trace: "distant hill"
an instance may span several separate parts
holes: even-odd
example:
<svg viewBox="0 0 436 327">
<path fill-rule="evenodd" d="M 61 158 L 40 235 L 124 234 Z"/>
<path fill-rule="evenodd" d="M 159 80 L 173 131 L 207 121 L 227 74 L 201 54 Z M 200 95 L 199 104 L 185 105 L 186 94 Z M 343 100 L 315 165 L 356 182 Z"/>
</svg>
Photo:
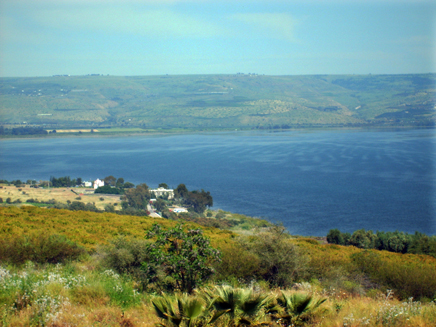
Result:
<svg viewBox="0 0 436 327">
<path fill-rule="evenodd" d="M 233 128 L 285 128 L 298 126 L 365 125 L 374 124 L 397 125 L 435 125 L 436 74 L 382 75 L 322 75 L 300 76 L 270 76 L 247 74 L 234 75 L 138 76 L 127 77 L 109 76 L 62 76 L 27 78 L 0 78 L 0 124 L 30 124 L 54 126 L 86 126 L 109 127 L 114 126 L 158 128 L 214 129 Z"/>
</svg>

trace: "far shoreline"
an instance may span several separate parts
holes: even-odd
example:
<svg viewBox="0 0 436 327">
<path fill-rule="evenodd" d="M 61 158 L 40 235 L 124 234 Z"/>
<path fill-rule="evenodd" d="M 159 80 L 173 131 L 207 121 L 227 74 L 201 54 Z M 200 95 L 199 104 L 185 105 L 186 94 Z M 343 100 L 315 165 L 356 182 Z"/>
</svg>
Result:
<svg viewBox="0 0 436 327">
<path fill-rule="evenodd" d="M 160 136 L 199 134 L 231 133 L 248 132 L 275 133 L 294 131 L 329 131 L 352 130 L 360 131 L 381 130 L 393 130 L 397 129 L 402 130 L 414 129 L 412 130 L 425 129 L 436 129 L 436 126 L 361 126 L 357 127 L 351 126 L 336 126 L 332 127 L 328 126 L 321 126 L 317 127 L 311 126 L 309 127 L 304 127 L 285 129 L 228 129 L 206 130 L 170 130 L 166 131 L 148 130 L 144 130 L 144 132 L 114 131 L 116 132 L 92 132 L 72 133 L 66 132 L 56 133 L 52 133 L 45 135 L 38 134 L 32 135 L 0 135 L 0 141 L 34 139 L 48 139 L 71 138 L 117 138 L 128 137 L 147 136 L 151 137 Z"/>
</svg>

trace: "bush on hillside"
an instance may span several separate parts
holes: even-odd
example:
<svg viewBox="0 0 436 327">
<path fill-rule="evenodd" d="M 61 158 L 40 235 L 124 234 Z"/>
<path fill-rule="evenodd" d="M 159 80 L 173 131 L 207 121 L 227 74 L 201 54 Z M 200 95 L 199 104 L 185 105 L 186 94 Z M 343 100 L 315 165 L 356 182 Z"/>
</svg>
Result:
<svg viewBox="0 0 436 327">
<path fill-rule="evenodd" d="M 255 276 L 259 279 L 267 280 L 270 284 L 282 287 L 289 287 L 296 281 L 301 280 L 306 273 L 306 265 L 308 261 L 307 257 L 300 252 L 297 246 L 291 243 L 289 235 L 283 226 L 273 226 L 268 231 L 259 233 L 254 236 L 239 239 L 242 248 L 255 255 L 259 258 L 259 265 L 255 272 Z"/>
<path fill-rule="evenodd" d="M 0 261 L 4 261 L 13 264 L 22 264 L 28 261 L 42 264 L 49 263 L 58 263 L 76 259 L 80 256 L 85 253 L 84 249 L 76 243 L 67 239 L 65 236 L 54 234 L 50 235 L 44 234 L 35 234 L 30 236 L 12 237 L 0 240 Z"/>
<path fill-rule="evenodd" d="M 129 239 L 123 236 L 120 236 L 110 241 L 109 245 L 100 246 L 97 251 L 97 255 L 101 258 L 102 265 L 119 273 L 128 273 L 136 276 L 138 275 L 143 275 L 140 273 L 143 262 L 148 260 L 147 250 L 146 246 L 148 242 L 144 240 Z"/>
<path fill-rule="evenodd" d="M 436 298 L 436 270 L 434 265 L 410 262 L 404 261 L 408 259 L 401 256 L 387 260 L 374 251 L 363 251 L 352 256 L 352 261 L 360 271 L 362 271 L 371 280 L 381 286 L 382 289 L 393 289 L 396 295 L 401 299 L 406 299 L 410 297 L 417 299 L 425 298 L 430 299 Z"/>
</svg>

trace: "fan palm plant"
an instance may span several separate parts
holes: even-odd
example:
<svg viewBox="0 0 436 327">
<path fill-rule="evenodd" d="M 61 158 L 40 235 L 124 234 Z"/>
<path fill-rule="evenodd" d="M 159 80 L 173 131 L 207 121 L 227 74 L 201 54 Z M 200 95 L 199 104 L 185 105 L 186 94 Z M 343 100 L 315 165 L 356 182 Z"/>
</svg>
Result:
<svg viewBox="0 0 436 327">
<path fill-rule="evenodd" d="M 169 327 L 185 326 L 190 327 L 197 326 L 197 321 L 201 325 L 203 324 L 199 321 L 205 312 L 205 305 L 201 298 L 190 296 L 186 294 L 172 296 L 166 295 L 153 299 L 152 302 L 154 308 L 157 315 L 161 320 L 160 326 Z"/>
<path fill-rule="evenodd" d="M 271 302 L 267 311 L 272 317 L 281 321 L 287 324 L 297 324 L 307 319 L 319 307 L 326 301 L 326 298 L 316 298 L 313 294 L 301 293 L 287 293 L 282 291 L 281 296 L 277 297 L 275 302 Z"/>
<path fill-rule="evenodd" d="M 214 311 L 214 313 L 209 323 L 213 323 L 221 317 L 228 321 L 227 322 L 226 326 L 258 326 L 269 323 L 259 321 L 264 315 L 263 309 L 269 298 L 268 296 L 260 293 L 255 293 L 252 289 L 235 288 L 225 285 L 223 286 L 218 286 L 212 289 L 206 289 L 204 292 L 204 296 L 209 304 L 208 309 Z"/>
</svg>

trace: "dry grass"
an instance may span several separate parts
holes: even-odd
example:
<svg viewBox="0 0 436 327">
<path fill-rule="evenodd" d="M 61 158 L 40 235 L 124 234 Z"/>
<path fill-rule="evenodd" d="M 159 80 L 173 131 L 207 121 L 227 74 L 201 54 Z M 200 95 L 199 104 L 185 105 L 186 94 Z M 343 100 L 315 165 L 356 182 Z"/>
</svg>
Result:
<svg viewBox="0 0 436 327">
<path fill-rule="evenodd" d="M 75 305 L 65 305 L 54 321 L 49 322 L 46 326 L 53 327 L 67 326 L 84 327 L 94 326 L 117 327 L 148 327 L 155 326 L 158 320 L 151 306 L 143 304 L 137 307 L 128 309 L 124 311 L 120 308 L 116 306 L 98 306 L 94 307 Z M 31 307 L 20 311 L 16 315 L 8 317 L 7 326 L 12 327 L 25 327 L 35 325 L 34 312 Z"/>
<path fill-rule="evenodd" d="M 72 202 L 74 201 L 78 201 L 77 198 L 80 197 L 82 203 L 95 203 L 95 206 L 99 209 L 104 209 L 104 206 L 108 204 L 117 204 L 120 209 L 120 195 L 92 194 L 86 194 L 85 191 L 93 191 L 93 188 L 32 188 L 28 185 L 24 185 L 19 187 L 13 186 L 4 186 L 4 184 L 0 190 L 0 196 L 3 200 L 5 202 L 7 198 L 11 198 L 12 202 L 18 199 L 22 200 L 22 205 L 25 205 L 28 199 L 36 199 L 43 202 L 53 199 L 58 202 L 66 204 L 68 200 Z M 74 193 L 70 190 L 74 190 L 77 194 Z M 100 198 L 104 198 L 103 202 Z"/>
<path fill-rule="evenodd" d="M 408 327 L 417 326 L 428 327 L 435 326 L 436 320 L 436 304 L 422 304 L 418 302 L 399 301 L 395 299 L 378 298 L 374 299 L 367 297 L 352 297 L 341 300 L 333 299 L 330 297 L 325 306 L 324 312 L 316 318 L 313 325 L 325 327 L 338 327 L 385 326 Z"/>
</svg>

